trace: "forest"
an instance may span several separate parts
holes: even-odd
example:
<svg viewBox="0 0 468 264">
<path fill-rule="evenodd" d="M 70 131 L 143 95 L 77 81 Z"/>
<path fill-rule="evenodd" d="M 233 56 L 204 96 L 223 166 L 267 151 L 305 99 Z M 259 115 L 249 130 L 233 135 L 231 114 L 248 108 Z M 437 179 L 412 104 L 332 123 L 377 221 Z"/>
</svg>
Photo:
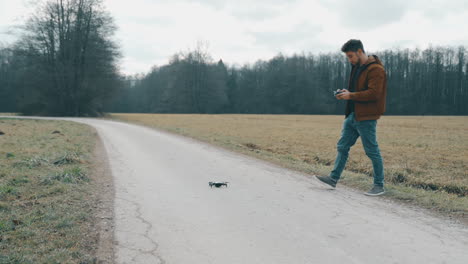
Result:
<svg viewBox="0 0 468 264">
<path fill-rule="evenodd" d="M 114 112 L 167 113 L 247 113 L 270 114 L 343 114 L 345 102 L 334 98 L 332 90 L 346 88 L 351 68 L 342 52 L 323 54 L 304 53 L 287 56 L 280 54 L 266 61 L 259 60 L 252 64 L 247 64 L 240 67 L 226 65 L 222 60 L 215 61 L 203 50 L 196 49 L 189 52 L 174 55 L 169 64 L 158 67 L 154 66 L 149 73 L 126 78 L 126 83 L 121 88 L 119 94 L 109 106 L 108 110 Z M 432 47 L 422 50 L 417 49 L 387 50 L 368 54 L 375 54 L 383 61 L 387 75 L 387 101 L 386 114 L 397 115 L 468 115 L 468 66 L 466 47 Z"/>
</svg>

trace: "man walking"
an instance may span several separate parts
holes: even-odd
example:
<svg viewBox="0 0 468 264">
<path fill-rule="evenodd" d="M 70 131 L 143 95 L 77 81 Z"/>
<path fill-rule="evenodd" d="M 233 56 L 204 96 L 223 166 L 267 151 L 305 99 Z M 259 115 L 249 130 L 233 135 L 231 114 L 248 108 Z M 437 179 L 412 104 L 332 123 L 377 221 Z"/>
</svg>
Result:
<svg viewBox="0 0 468 264">
<path fill-rule="evenodd" d="M 360 136 L 366 154 L 372 162 L 374 174 L 374 187 L 364 194 L 374 196 L 384 194 L 384 175 L 383 160 L 381 156 L 376 136 L 376 129 L 377 121 L 385 111 L 386 93 L 387 95 L 386 82 L 386 74 L 382 63 L 376 55 L 366 55 L 361 40 L 351 39 L 343 45 L 341 50 L 345 53 L 352 66 L 350 77 L 348 84 L 348 89 L 343 89 L 335 96 L 339 100 L 347 100 L 346 106 L 345 117 L 340 138 L 337 144 L 337 156 L 335 162 L 334 167 L 329 176 L 315 176 L 321 181 L 334 188 L 339 180 L 347 161 L 350 148 L 354 145 L 358 137 Z"/>
</svg>

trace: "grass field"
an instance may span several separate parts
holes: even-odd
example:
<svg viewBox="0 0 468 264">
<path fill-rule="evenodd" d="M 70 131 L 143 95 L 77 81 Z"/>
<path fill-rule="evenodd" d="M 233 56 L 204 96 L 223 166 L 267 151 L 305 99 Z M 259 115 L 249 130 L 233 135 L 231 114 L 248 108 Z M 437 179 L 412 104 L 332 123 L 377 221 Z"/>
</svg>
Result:
<svg viewBox="0 0 468 264">
<path fill-rule="evenodd" d="M 95 263 L 94 252 L 96 248 L 96 238 L 93 226 L 94 202 L 91 198 L 94 192 L 89 176 L 90 160 L 96 140 L 96 134 L 92 128 L 72 122 L 63 121 L 0 119 L 0 174 L 0 263 Z"/>
<path fill-rule="evenodd" d="M 378 120 L 377 135 L 380 148 L 384 160 L 385 176 L 389 197 L 446 213 L 466 221 L 468 216 L 468 117 L 446 116 L 384 116 Z M 184 135 L 273 162 L 282 166 L 311 174 L 328 175 L 332 169 L 336 155 L 336 144 L 340 136 L 344 116 L 328 115 L 241 115 L 234 114 L 218 115 L 174 114 L 111 114 L 110 118 L 158 128 Z M 347 165 L 341 183 L 366 191 L 372 185 L 372 165 L 365 153 L 359 138 L 357 143 L 351 150 Z"/>
</svg>

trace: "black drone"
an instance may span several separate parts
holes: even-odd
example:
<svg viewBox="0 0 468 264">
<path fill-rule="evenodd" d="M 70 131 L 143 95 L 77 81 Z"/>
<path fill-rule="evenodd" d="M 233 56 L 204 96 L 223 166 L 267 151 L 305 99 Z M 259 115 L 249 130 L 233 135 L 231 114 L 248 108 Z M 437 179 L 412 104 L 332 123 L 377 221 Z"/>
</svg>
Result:
<svg viewBox="0 0 468 264">
<path fill-rule="evenodd" d="M 214 186 L 218 188 L 222 186 L 223 186 L 227 187 L 227 183 L 229 182 L 209 182 L 209 186 L 212 188 Z"/>
</svg>

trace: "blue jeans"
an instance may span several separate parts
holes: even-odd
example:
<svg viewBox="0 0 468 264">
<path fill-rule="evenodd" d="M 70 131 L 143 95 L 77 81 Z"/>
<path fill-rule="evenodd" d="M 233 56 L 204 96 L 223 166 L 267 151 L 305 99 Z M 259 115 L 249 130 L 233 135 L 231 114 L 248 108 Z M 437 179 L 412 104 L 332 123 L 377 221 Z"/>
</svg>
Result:
<svg viewBox="0 0 468 264">
<path fill-rule="evenodd" d="M 350 148 L 354 145 L 358 137 L 361 136 L 361 140 L 366 154 L 372 162 L 374 173 L 374 185 L 383 187 L 384 183 L 384 176 L 383 159 L 381 156 L 376 137 L 376 130 L 377 120 L 370 120 L 356 121 L 354 112 L 352 112 L 344 121 L 340 139 L 337 144 L 337 149 L 338 153 L 335 161 L 334 168 L 329 176 L 337 181 L 338 181 L 345 166 L 347 161 Z"/>
</svg>

